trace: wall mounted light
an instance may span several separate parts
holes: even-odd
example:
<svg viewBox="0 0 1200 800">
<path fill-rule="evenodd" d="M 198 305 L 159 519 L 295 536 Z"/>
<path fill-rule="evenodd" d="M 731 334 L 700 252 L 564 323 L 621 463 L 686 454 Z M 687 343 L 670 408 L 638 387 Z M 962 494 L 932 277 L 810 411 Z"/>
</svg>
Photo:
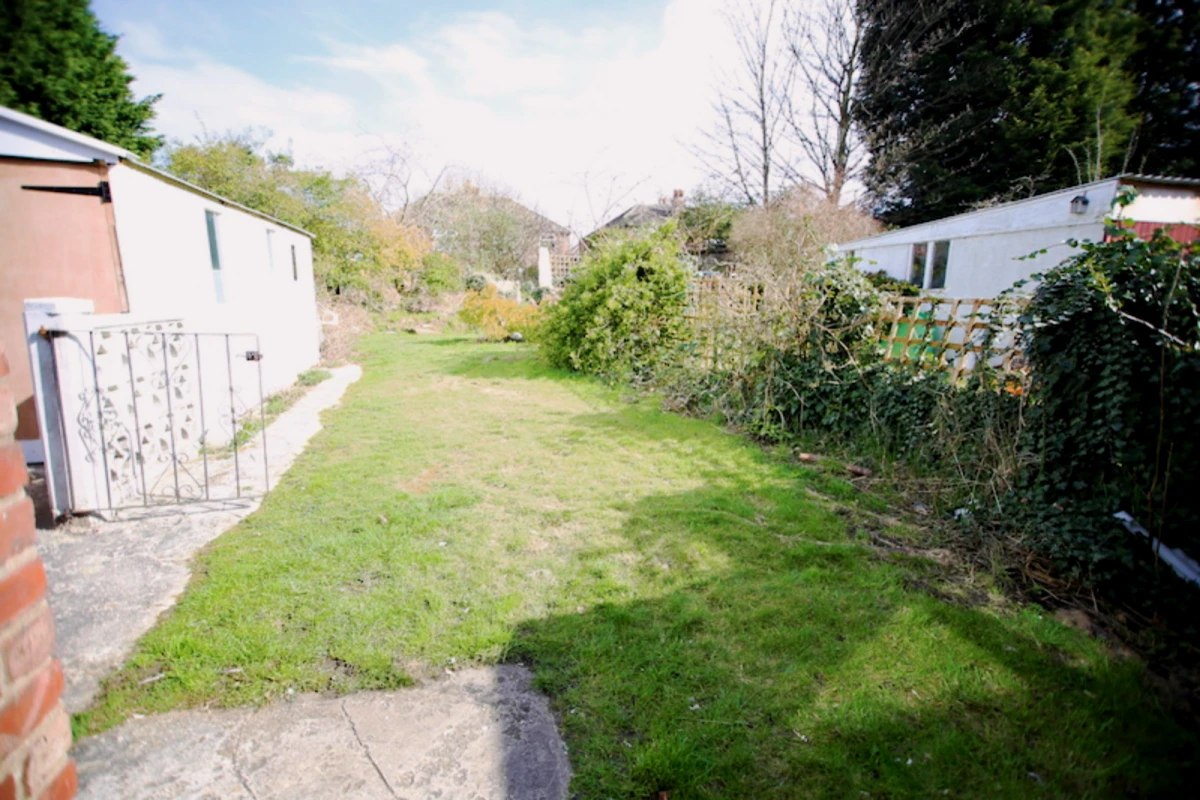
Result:
<svg viewBox="0 0 1200 800">
<path fill-rule="evenodd" d="M 1077 195 L 1070 201 L 1070 210 L 1072 214 L 1082 215 L 1086 213 L 1089 203 L 1089 199 L 1084 195 Z"/>
</svg>

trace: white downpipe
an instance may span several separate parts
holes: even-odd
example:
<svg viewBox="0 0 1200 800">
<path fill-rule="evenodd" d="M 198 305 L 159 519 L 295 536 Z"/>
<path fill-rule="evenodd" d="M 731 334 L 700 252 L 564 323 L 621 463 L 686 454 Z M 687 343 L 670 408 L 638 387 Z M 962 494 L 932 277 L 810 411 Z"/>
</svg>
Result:
<svg viewBox="0 0 1200 800">
<path fill-rule="evenodd" d="M 1200 565 L 1181 551 L 1161 544 L 1156 538 L 1152 537 L 1146 529 L 1134 520 L 1128 512 L 1120 511 L 1113 515 L 1131 532 L 1137 533 L 1148 538 L 1152 547 L 1165 562 L 1169 564 L 1180 577 L 1194 584 L 1200 585 Z"/>
</svg>

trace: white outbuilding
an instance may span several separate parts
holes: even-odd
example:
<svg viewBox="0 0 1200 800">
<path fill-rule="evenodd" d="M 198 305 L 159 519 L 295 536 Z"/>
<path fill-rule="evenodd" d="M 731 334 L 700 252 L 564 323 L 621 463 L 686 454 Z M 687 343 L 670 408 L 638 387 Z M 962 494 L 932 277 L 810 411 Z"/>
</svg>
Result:
<svg viewBox="0 0 1200 800">
<path fill-rule="evenodd" d="M 913 284 L 934 295 L 965 298 L 992 298 L 1024 279 L 1055 266 L 1076 251 L 1067 240 L 1100 242 L 1105 237 L 1105 217 L 1113 212 L 1113 201 L 1124 186 L 1137 190 L 1136 199 L 1119 214 L 1139 235 L 1148 237 L 1156 228 L 1166 228 L 1177 241 L 1192 242 L 1200 238 L 1200 180 L 1157 176 L 1124 175 L 961 214 L 836 245 L 837 252 L 859 258 L 858 266 L 865 272 L 883 271 L 893 278 Z"/>
<path fill-rule="evenodd" d="M 266 394 L 286 387 L 319 360 L 320 328 L 313 278 L 311 233 L 198 188 L 139 160 L 130 151 L 0 106 L 0 338 L 11 361 L 10 385 L 19 409 L 18 436 L 30 461 L 40 461 L 42 450 L 30 363 L 18 356 L 31 346 L 23 317 L 27 302 L 53 298 L 37 308 L 83 310 L 104 321 L 105 331 L 170 321 L 174 330 L 249 334 L 256 342 Z"/>
<path fill-rule="evenodd" d="M 268 444 L 264 432 L 249 447 L 250 422 L 265 423 L 265 397 L 290 385 L 319 360 L 321 328 L 315 296 L 311 233 L 192 185 L 139 160 L 129 151 L 9 109 L 0 108 L 0 337 L 11 366 L 9 383 L 18 407 L 17 437 L 29 463 L 44 463 L 50 511 L 59 514 L 219 499 L 221 485 L 233 499 L 269 487 Z"/>
</svg>

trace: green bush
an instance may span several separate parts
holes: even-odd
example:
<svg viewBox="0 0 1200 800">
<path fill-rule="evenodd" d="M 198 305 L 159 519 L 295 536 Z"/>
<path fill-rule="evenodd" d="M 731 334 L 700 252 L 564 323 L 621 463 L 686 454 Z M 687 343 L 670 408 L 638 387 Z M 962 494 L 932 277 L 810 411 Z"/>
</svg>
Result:
<svg viewBox="0 0 1200 800">
<path fill-rule="evenodd" d="M 475 272 L 467 277 L 465 283 L 465 287 L 468 291 L 477 292 L 483 292 L 489 284 L 488 279 L 483 275 Z"/>
<path fill-rule="evenodd" d="M 464 287 L 463 271 L 458 263 L 451 257 L 441 252 L 431 251 L 423 257 L 422 264 L 418 277 L 418 285 L 426 293 L 435 297 L 444 293 L 462 291 Z"/>
<path fill-rule="evenodd" d="M 1165 544 L 1200 556 L 1200 497 L 1190 487 L 1200 486 L 1200 277 L 1196 248 L 1182 247 L 1160 232 L 1148 242 L 1115 225 L 1104 243 L 1075 243 L 1082 252 L 1045 274 L 1019 318 L 1025 377 L 980 366 L 956 384 L 937 363 L 903 364 L 884 360 L 872 320 L 878 318 L 880 294 L 844 264 L 798 274 L 790 294 L 757 308 L 752 328 L 736 313 L 716 322 L 712 339 L 698 343 L 699 356 L 671 370 L 665 383 L 670 403 L 695 413 L 714 414 L 767 440 L 817 439 L 859 459 L 902 462 L 923 478 L 922 493 L 944 512 L 966 506 L 980 524 L 1019 535 L 1021 545 L 1053 560 L 1059 572 L 1105 588 L 1148 616 L 1174 616 L 1176 632 L 1191 630 L 1195 622 L 1180 622 L 1181 609 L 1194 607 L 1181 582 L 1166 578 L 1145 538 L 1129 533 L 1113 516 L 1127 510 Z M 996 305 L 994 324 L 1019 306 L 1002 298 Z"/>
<path fill-rule="evenodd" d="M 541 328 L 543 357 L 552 365 L 615 379 L 643 380 L 649 376 L 663 359 L 678 351 L 690 337 L 685 315 L 690 271 L 685 262 L 673 223 L 652 232 L 628 237 L 608 237 L 586 257 L 575 272 L 575 279 L 565 287 L 561 299 L 550 307 Z"/>
</svg>

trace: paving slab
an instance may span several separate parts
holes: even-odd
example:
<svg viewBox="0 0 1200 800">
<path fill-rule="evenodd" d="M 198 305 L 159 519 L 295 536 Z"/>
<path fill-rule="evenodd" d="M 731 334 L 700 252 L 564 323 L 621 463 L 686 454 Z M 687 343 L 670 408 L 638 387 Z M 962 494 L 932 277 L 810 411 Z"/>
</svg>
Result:
<svg viewBox="0 0 1200 800">
<path fill-rule="evenodd" d="M 530 672 L 519 665 L 461 670 L 407 690 L 353 694 L 342 699 L 305 694 L 256 709 L 182 711 L 132 720 L 104 734 L 79 741 L 74 752 L 80 776 L 79 798 L 201 799 L 342 798 L 393 800 L 564 800 L 570 779 L 569 760 L 546 699 L 532 689 Z"/>
<path fill-rule="evenodd" d="M 93 517 L 79 518 L 55 529 L 39 531 L 39 548 L 48 576 L 50 600 L 57 630 L 57 655 L 63 662 L 65 678 L 64 703 L 73 714 L 88 708 L 98 691 L 101 679 L 124 662 L 137 640 L 153 626 L 161 613 L 172 606 L 190 579 L 190 562 L 197 551 L 253 512 L 259 506 L 259 497 L 122 512 L 111 521 Z M 338 402 L 348 386 L 362 376 L 360 367 L 353 365 L 332 369 L 333 376 L 310 390 L 267 428 L 270 481 L 274 485 L 321 427 L 320 414 Z M 266 479 L 260 438 L 239 451 L 242 482 Z M 212 486 L 232 488 L 235 474 L 230 458 L 212 464 Z"/>
</svg>

